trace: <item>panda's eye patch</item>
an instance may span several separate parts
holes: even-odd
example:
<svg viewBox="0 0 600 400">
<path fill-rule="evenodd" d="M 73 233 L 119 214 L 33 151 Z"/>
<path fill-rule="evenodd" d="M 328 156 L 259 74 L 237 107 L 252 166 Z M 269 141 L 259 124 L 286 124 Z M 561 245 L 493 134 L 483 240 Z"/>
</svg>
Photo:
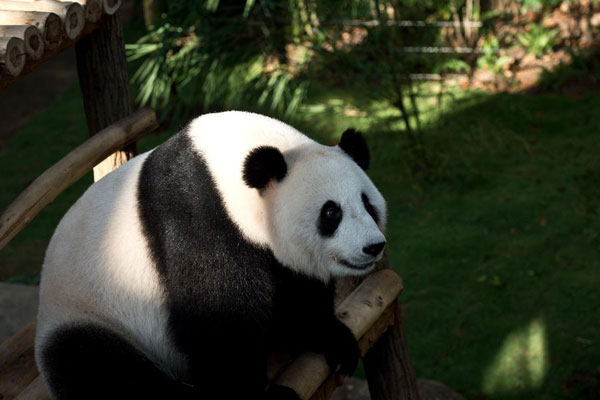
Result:
<svg viewBox="0 0 600 400">
<path fill-rule="evenodd" d="M 335 232 L 341 221 L 342 217 L 342 211 L 339 205 L 333 201 L 329 200 L 330 201 L 325 202 L 321 209 L 318 224 L 318 228 L 321 235 L 328 237 L 332 236 Z"/>
<path fill-rule="evenodd" d="M 368 196 L 364 193 L 362 193 L 361 196 L 363 204 L 366 210 L 376 223 L 379 223 L 379 217 L 377 212 L 370 202 Z"/>
</svg>

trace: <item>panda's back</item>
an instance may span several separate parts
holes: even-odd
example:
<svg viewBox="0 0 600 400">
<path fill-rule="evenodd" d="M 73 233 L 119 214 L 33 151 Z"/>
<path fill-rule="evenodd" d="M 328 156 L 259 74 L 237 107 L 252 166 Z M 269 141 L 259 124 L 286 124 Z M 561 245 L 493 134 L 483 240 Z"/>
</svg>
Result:
<svg viewBox="0 0 600 400">
<path fill-rule="evenodd" d="M 143 163 L 151 153 L 145 153 L 135 158 L 91 186 L 71 208 L 60 222 L 49 244 L 42 269 L 42 278 L 40 286 L 40 303 L 36 336 L 36 357 L 41 354 L 39 350 L 55 330 L 68 326 L 84 323 L 92 323 L 122 334 L 136 346 L 146 352 L 153 361 L 168 368 L 170 373 L 177 375 L 183 373 L 184 366 L 182 356 L 175 351 L 166 331 L 168 318 L 164 296 L 159 277 L 144 240 L 138 211 L 137 184 Z"/>
</svg>

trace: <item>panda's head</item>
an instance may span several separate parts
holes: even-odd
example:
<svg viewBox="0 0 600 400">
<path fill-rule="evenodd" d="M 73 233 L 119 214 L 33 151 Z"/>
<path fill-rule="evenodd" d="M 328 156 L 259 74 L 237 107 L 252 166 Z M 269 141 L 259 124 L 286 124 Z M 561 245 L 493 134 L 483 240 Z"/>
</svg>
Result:
<svg viewBox="0 0 600 400">
<path fill-rule="evenodd" d="M 311 142 L 281 153 L 276 147 L 264 146 L 253 149 L 244 160 L 243 179 L 247 185 L 258 190 L 265 204 L 266 217 L 270 235 L 270 246 L 276 258 L 286 266 L 301 273 L 317 277 L 325 281 L 335 276 L 362 275 L 372 270 L 375 263 L 381 258 L 386 241 L 383 233 L 386 217 L 385 200 L 364 172 L 369 166 L 369 152 L 366 142 L 360 133 L 350 129 L 344 133 L 338 146 L 330 147 Z"/>
</svg>

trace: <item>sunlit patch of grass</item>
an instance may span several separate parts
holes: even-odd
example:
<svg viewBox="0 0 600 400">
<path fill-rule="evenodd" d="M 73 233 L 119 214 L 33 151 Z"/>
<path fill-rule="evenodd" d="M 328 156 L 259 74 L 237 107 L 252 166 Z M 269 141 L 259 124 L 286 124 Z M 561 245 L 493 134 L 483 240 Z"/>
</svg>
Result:
<svg viewBox="0 0 600 400">
<path fill-rule="evenodd" d="M 549 359 L 546 327 L 543 319 L 537 317 L 526 326 L 511 333 L 507 336 L 490 366 L 485 370 L 482 387 L 483 392 L 489 395 L 500 393 L 537 389 L 543 384 L 548 367 Z"/>
</svg>

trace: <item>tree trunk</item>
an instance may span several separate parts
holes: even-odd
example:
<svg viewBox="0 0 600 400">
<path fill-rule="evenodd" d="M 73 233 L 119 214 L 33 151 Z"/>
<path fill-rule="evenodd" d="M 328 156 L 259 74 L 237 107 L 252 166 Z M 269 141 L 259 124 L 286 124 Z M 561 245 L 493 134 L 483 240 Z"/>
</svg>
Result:
<svg viewBox="0 0 600 400">
<path fill-rule="evenodd" d="M 79 41 L 76 45 L 77 66 L 88 128 L 91 136 L 95 134 L 104 128 L 132 113 L 132 106 L 121 22 L 118 11 L 115 15 L 106 15 L 100 26 L 91 34 Z M 136 155 L 136 146 L 135 142 L 108 157 L 94 168 L 94 181 L 98 180 Z"/>
</svg>

